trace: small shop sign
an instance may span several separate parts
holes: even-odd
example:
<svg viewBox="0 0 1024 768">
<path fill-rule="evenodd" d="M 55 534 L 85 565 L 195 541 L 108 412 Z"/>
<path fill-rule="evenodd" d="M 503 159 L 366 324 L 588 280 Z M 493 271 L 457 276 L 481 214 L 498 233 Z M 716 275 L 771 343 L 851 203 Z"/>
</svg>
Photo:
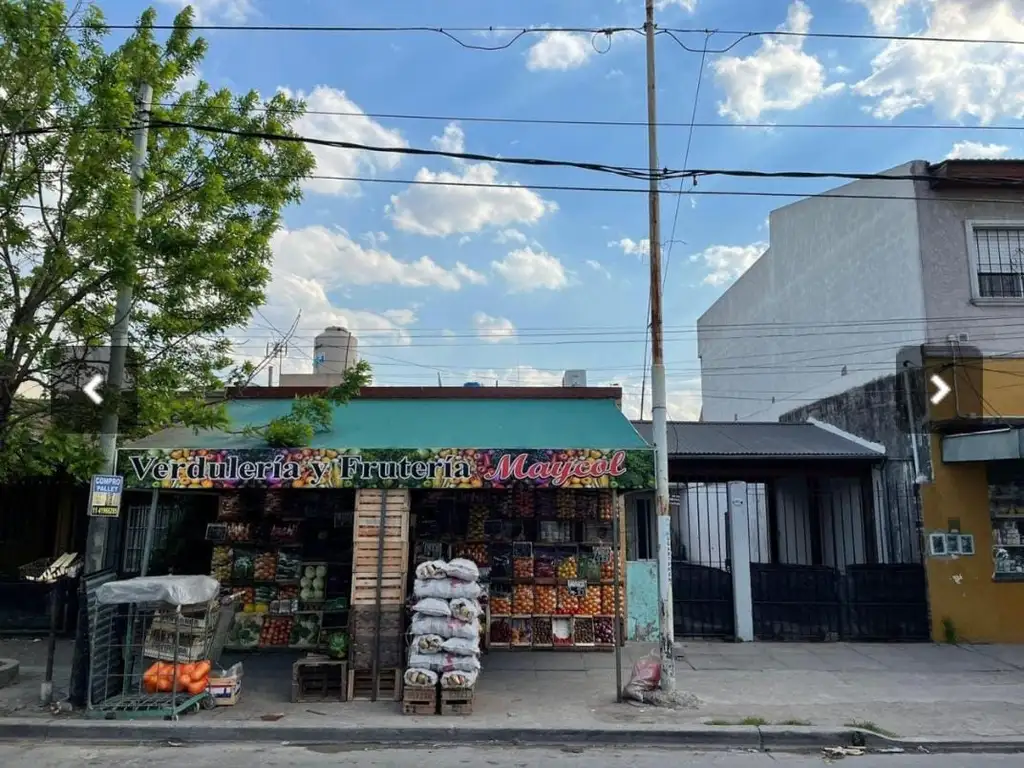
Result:
<svg viewBox="0 0 1024 768">
<path fill-rule="evenodd" d="M 654 487 L 653 451 L 645 450 L 557 449 L 535 450 L 485 449 L 400 450 L 259 449 L 239 450 L 174 450 L 121 450 L 119 463 L 127 487 L 198 489 L 252 487 L 275 488 L 390 488 L 467 489 L 528 487 L 648 490 Z"/>
<path fill-rule="evenodd" d="M 91 478 L 88 508 L 88 516 L 93 517 L 115 518 L 119 516 L 122 494 L 124 486 L 124 479 L 118 475 L 95 475 Z"/>
</svg>

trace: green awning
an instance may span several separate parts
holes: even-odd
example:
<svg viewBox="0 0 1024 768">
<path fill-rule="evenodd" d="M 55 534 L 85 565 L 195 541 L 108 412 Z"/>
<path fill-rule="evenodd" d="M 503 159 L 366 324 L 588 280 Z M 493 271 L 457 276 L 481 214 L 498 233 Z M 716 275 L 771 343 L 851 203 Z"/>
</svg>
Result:
<svg viewBox="0 0 1024 768">
<path fill-rule="evenodd" d="M 650 448 L 613 401 L 588 399 L 511 400 L 507 399 L 440 400 L 426 399 L 356 399 L 344 406 L 335 407 L 332 432 L 316 434 L 310 447 L 329 449 L 359 448 L 364 449 L 518 448 L 523 449 L 574 448 L 645 450 Z M 251 399 L 230 402 L 227 407 L 231 424 L 228 431 L 213 430 L 167 429 L 121 447 L 129 450 L 163 449 L 255 449 L 267 447 L 260 439 L 236 433 L 246 426 L 260 426 L 291 411 L 291 399 Z"/>
<path fill-rule="evenodd" d="M 238 433 L 246 426 L 259 426 L 290 412 L 291 400 L 252 400 L 234 401 L 227 406 L 232 425 L 225 431 L 166 430 L 123 446 L 118 463 L 127 487 L 200 488 L 268 487 L 273 488 L 504 488 L 525 484 L 541 487 L 642 490 L 654 487 L 653 452 L 612 400 L 564 399 L 449 399 L 359 399 L 335 409 L 332 431 L 316 435 L 310 447 L 270 448 L 258 438 Z"/>
</svg>

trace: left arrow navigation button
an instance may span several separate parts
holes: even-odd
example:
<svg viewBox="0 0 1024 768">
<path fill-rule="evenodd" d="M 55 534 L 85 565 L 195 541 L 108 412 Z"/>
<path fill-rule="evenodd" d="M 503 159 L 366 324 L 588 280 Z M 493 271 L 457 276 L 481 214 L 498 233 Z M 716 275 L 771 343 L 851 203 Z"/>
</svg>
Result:
<svg viewBox="0 0 1024 768">
<path fill-rule="evenodd" d="M 102 404 L 103 400 L 102 396 L 97 391 L 104 381 L 102 374 L 97 374 L 81 389 L 96 406 Z"/>
</svg>

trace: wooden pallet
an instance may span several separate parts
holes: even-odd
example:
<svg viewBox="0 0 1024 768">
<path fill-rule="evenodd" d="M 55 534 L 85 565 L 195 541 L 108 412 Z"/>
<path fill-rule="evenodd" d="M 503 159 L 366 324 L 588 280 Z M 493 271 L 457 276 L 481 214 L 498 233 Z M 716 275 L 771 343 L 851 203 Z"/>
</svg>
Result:
<svg viewBox="0 0 1024 768">
<path fill-rule="evenodd" d="M 438 713 L 438 698 L 436 686 L 429 687 L 405 686 L 403 691 L 402 710 L 404 715 L 433 715 Z"/>
<path fill-rule="evenodd" d="M 354 535 L 356 541 L 371 539 L 376 542 L 381 528 L 381 502 L 385 500 L 384 523 L 384 538 L 389 540 L 409 542 L 410 494 L 408 490 L 400 489 L 387 490 L 361 489 L 357 491 L 355 510 Z"/>
<path fill-rule="evenodd" d="M 372 700 L 376 688 L 376 701 L 385 700 L 402 701 L 402 670 L 398 668 L 380 668 L 375 682 L 372 670 L 364 669 L 350 669 L 348 675 L 348 701 Z"/>
<path fill-rule="evenodd" d="M 379 652 L 377 662 L 379 668 L 397 667 L 404 662 L 406 647 L 404 632 L 406 611 L 402 604 L 380 606 Z M 350 657 L 353 667 L 363 669 L 371 669 L 373 664 L 374 643 L 377 629 L 377 606 L 372 605 L 353 605 L 350 611 Z"/>
<path fill-rule="evenodd" d="M 474 689 L 442 689 L 439 711 L 441 715 L 472 715 L 473 711 Z"/>
<path fill-rule="evenodd" d="M 348 701 L 348 662 L 330 659 L 318 656 L 310 656 L 297 661 L 293 664 L 291 702 L 330 701 Z"/>
</svg>

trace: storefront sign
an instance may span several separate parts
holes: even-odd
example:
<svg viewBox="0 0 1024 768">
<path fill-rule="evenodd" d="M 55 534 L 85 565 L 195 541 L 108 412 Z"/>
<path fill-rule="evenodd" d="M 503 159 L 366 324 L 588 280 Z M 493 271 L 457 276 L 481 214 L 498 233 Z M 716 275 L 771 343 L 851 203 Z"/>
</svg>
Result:
<svg viewBox="0 0 1024 768">
<path fill-rule="evenodd" d="M 122 477 L 117 475 L 94 475 L 91 480 L 87 515 L 91 517 L 98 517 L 115 518 L 119 516 L 124 481 Z"/>
<path fill-rule="evenodd" d="M 199 488 L 267 487 L 272 488 L 423 488 L 468 489 L 523 487 L 610 488 L 624 490 L 648 490 L 654 487 L 653 451 L 615 451 L 582 449 L 514 450 L 500 449 L 386 450 L 266 449 L 244 450 L 182 450 L 121 451 L 119 463 L 128 487 Z"/>
</svg>

